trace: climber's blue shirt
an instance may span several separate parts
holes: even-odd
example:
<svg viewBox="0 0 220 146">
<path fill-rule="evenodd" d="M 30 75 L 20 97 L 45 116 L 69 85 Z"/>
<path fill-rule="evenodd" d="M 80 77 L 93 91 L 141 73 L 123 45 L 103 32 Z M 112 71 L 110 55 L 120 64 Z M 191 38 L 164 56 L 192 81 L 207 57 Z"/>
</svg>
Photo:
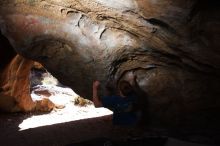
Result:
<svg viewBox="0 0 220 146">
<path fill-rule="evenodd" d="M 102 98 L 102 102 L 104 107 L 108 108 L 113 111 L 113 124 L 118 125 L 133 125 L 137 123 L 138 119 L 137 115 L 134 110 L 134 106 L 137 100 L 137 97 L 134 95 L 128 96 L 123 98 L 123 97 L 115 95 L 111 96 L 106 96 Z"/>
</svg>

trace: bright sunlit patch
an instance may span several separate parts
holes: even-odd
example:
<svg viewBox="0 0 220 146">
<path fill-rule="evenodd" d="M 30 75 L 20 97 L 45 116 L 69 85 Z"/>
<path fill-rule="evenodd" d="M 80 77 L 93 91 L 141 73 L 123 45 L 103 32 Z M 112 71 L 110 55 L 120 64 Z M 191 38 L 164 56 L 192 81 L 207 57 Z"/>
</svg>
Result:
<svg viewBox="0 0 220 146">
<path fill-rule="evenodd" d="M 105 108 L 95 108 L 93 104 L 89 104 L 85 106 L 79 106 L 74 104 L 74 102 L 78 96 L 74 91 L 69 88 L 67 88 L 49 85 L 42 85 L 38 87 L 42 90 L 47 90 L 52 94 L 49 98 L 52 102 L 58 105 L 62 105 L 66 106 L 62 109 L 56 109 L 51 112 L 47 114 L 39 115 L 35 115 L 26 119 L 19 125 L 20 131 L 23 130 L 44 126 L 73 121 L 81 120 L 91 118 L 96 118 L 106 116 L 111 116 L 113 113 L 109 110 Z M 31 95 L 34 101 L 36 100 L 40 100 L 45 96 L 38 95 L 34 93 L 34 90 Z"/>
<path fill-rule="evenodd" d="M 32 128 L 35 128 L 43 126 L 51 125 L 55 124 L 68 122 L 73 121 L 81 120 L 91 118 L 95 118 L 105 116 L 111 116 L 113 112 L 105 108 L 97 108 L 90 106 L 88 107 L 78 107 L 66 108 L 62 110 L 57 112 L 53 112 L 49 114 L 32 116 L 32 117 L 26 119 L 19 125 L 20 131 Z"/>
<path fill-rule="evenodd" d="M 33 85 L 33 88 L 31 92 L 31 96 L 33 100 L 34 101 L 41 100 L 44 98 L 48 98 L 56 105 L 62 106 L 62 109 L 55 108 L 52 112 L 45 114 L 32 116 L 24 120 L 23 121 L 19 126 L 20 130 L 18 131 L 26 130 L 31 128 L 35 128 L 50 125 L 69 122 L 73 121 L 84 120 L 91 118 L 97 118 L 105 116 L 112 116 L 113 112 L 105 108 L 95 108 L 93 104 L 92 103 L 85 100 L 83 102 L 87 102 L 89 103 L 83 104 L 84 106 L 75 105 L 75 101 L 79 96 L 71 89 L 60 84 L 50 73 L 46 72 L 33 71 L 31 75 L 31 85 Z"/>
</svg>

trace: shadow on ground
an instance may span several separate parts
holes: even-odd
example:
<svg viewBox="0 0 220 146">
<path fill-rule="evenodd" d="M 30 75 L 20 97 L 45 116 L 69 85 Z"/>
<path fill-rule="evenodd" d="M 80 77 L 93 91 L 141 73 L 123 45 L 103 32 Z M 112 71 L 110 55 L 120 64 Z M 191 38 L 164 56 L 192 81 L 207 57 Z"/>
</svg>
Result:
<svg viewBox="0 0 220 146">
<path fill-rule="evenodd" d="M 4 114 L 0 113 L 0 129 L 1 131 L 0 136 L 1 146 L 83 146 L 81 145 L 90 146 L 124 146 L 122 145 L 131 146 L 178 146 L 196 146 L 219 145 L 219 134 L 215 133 L 209 136 L 202 136 L 198 134 L 199 133 L 190 136 L 188 135 L 181 135 L 173 133 L 169 135 L 170 134 L 163 134 L 163 136 L 149 131 L 134 131 L 137 129 L 121 128 L 112 126 L 111 121 L 103 117 L 93 118 L 69 122 L 47 126 L 29 129 L 27 130 L 19 131 L 19 124 L 21 124 L 23 120 L 34 115 L 30 113 L 28 114 L 17 113 L 13 114 Z"/>
</svg>

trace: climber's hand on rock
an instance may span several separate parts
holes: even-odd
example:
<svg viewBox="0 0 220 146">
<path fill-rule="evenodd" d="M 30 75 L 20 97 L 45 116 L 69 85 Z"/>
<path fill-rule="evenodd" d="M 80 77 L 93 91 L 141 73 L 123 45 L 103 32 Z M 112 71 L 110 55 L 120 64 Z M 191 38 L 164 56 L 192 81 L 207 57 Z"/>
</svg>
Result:
<svg viewBox="0 0 220 146">
<path fill-rule="evenodd" d="M 99 89 L 100 83 L 99 81 L 98 81 L 94 81 L 93 84 L 93 88 L 97 89 L 98 87 Z"/>
</svg>

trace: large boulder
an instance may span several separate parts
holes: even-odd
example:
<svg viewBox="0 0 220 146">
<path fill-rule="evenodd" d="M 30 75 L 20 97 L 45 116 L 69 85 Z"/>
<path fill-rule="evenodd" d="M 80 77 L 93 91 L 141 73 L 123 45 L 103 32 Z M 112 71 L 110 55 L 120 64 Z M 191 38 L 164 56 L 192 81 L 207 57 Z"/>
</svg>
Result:
<svg viewBox="0 0 220 146">
<path fill-rule="evenodd" d="M 10 41 L 15 50 L 21 55 L 26 58 L 38 61 L 64 84 L 69 86 L 80 95 L 87 98 L 91 98 L 92 84 L 93 80 L 100 80 L 102 84 L 102 92 L 104 95 L 104 87 L 107 82 L 114 80 L 116 84 L 119 80 L 126 79 L 126 76 L 131 70 L 137 77 L 138 86 L 146 93 L 148 117 L 151 125 L 171 127 L 180 126 L 186 127 L 210 125 L 209 127 L 219 127 L 220 117 L 217 116 L 220 109 L 220 101 L 218 97 L 220 93 L 220 52 L 218 48 L 220 47 L 219 7 L 218 2 L 203 0 L 202 1 L 192 0 L 185 1 L 179 0 L 158 1 L 152 0 L 83 0 L 79 1 L 71 0 L 64 0 L 60 1 L 54 0 L 38 0 L 32 1 L 28 0 L 6 1 L 4 0 L 0 2 L 0 27 L 1 31 Z"/>
</svg>

